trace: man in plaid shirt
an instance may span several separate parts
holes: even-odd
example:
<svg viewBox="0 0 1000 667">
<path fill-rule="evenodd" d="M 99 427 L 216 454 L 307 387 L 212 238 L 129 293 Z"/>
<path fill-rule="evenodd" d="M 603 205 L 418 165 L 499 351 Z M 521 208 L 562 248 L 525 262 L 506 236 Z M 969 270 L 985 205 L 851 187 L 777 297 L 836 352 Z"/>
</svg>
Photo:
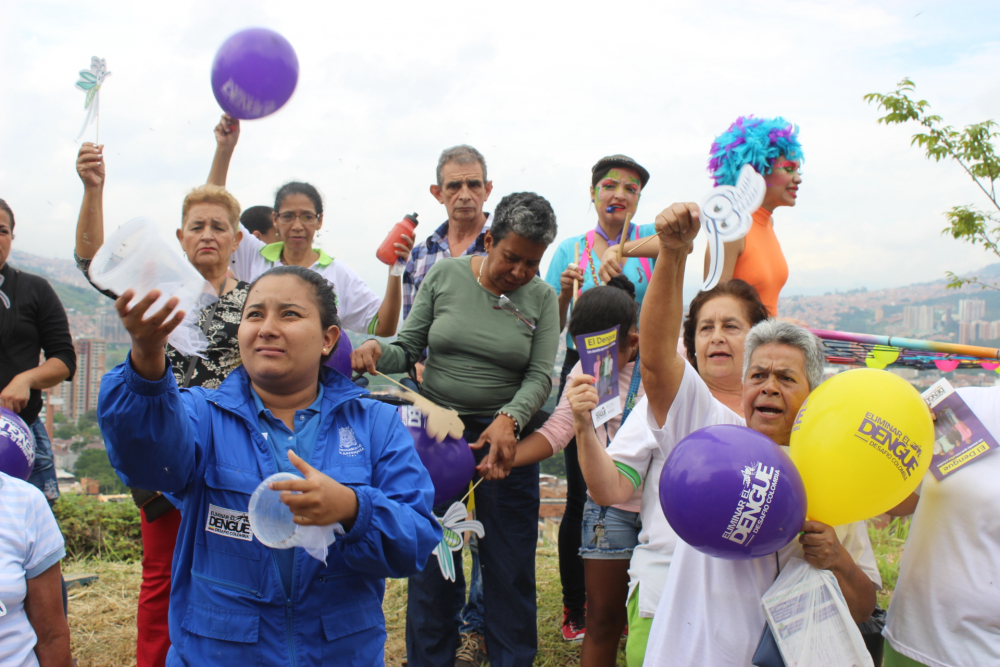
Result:
<svg viewBox="0 0 1000 667">
<path fill-rule="evenodd" d="M 491 215 L 483 212 L 483 206 L 492 191 L 492 182 L 488 180 L 485 159 L 479 151 L 469 145 L 460 145 L 444 150 L 441 155 L 436 169 L 437 183 L 430 186 L 430 192 L 446 209 L 449 218 L 425 240 L 416 244 L 410 254 L 403 277 L 403 318 L 408 317 L 421 283 L 434 264 L 440 259 L 475 254 L 485 254 L 484 245 L 485 230 L 490 227 Z"/>
</svg>

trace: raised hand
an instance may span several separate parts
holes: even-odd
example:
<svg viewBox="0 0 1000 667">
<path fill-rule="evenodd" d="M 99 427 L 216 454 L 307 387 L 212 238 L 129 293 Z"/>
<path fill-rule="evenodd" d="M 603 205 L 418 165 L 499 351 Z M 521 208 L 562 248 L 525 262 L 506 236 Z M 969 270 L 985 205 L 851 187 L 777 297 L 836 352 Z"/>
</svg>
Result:
<svg viewBox="0 0 1000 667">
<path fill-rule="evenodd" d="M 594 386 L 595 379 L 592 375 L 581 374 L 574 377 L 572 382 L 566 392 L 567 399 L 573 411 L 575 426 L 580 427 L 593 427 L 591 413 L 597 406 L 599 397 Z"/>
<path fill-rule="evenodd" d="M 219 147 L 230 150 L 234 149 L 238 141 L 240 133 L 240 121 L 225 114 L 223 114 L 219 123 L 214 130 L 215 137 Z"/>
<path fill-rule="evenodd" d="M 76 164 L 77 172 L 86 188 L 100 188 L 105 183 L 105 164 L 103 160 L 103 151 L 104 145 L 96 145 L 91 142 L 85 142 L 80 148 Z"/>
<path fill-rule="evenodd" d="M 661 248 L 674 252 L 681 251 L 690 252 L 693 247 L 693 241 L 700 229 L 700 211 L 697 204 L 688 202 L 689 203 L 675 203 L 658 214 L 655 220 L 655 227 L 658 235 Z"/>
<path fill-rule="evenodd" d="M 185 313 L 179 310 L 173 317 L 169 317 L 180 301 L 175 297 L 170 298 L 158 312 L 144 318 L 150 307 L 161 295 L 158 290 L 153 290 L 131 308 L 128 305 L 134 296 L 133 290 L 128 290 L 116 300 L 115 305 L 124 326 L 132 338 L 132 348 L 130 355 L 133 368 L 144 379 L 154 381 L 162 378 L 166 367 L 164 347 L 170 334 L 183 320 Z"/>
<path fill-rule="evenodd" d="M 395 243 L 394 246 L 396 248 L 395 253 L 396 255 L 403 263 L 407 262 L 411 251 L 414 245 L 414 238 L 404 234 L 402 236 L 404 243 Z"/>
</svg>

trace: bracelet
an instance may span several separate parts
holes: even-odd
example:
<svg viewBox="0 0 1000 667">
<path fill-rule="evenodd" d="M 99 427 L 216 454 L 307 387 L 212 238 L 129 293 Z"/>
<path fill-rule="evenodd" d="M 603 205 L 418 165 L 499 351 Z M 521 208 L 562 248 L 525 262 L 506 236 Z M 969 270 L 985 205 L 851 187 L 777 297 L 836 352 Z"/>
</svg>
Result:
<svg viewBox="0 0 1000 667">
<path fill-rule="evenodd" d="M 504 416 L 510 419 L 514 423 L 515 439 L 519 440 L 520 427 L 519 423 L 515 417 L 509 413 L 501 410 L 496 413 L 496 416 Z"/>
</svg>

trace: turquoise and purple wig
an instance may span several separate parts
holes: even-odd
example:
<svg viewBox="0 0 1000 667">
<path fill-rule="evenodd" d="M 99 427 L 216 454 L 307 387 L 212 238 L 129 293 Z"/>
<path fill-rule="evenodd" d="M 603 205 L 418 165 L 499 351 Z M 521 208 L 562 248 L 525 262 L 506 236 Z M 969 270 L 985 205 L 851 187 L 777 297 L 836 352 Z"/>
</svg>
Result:
<svg viewBox="0 0 1000 667">
<path fill-rule="evenodd" d="M 717 137 L 712 144 L 708 169 L 716 185 L 735 185 L 741 168 L 746 164 L 751 164 L 760 175 L 770 175 L 775 158 L 782 156 L 789 160 L 803 162 L 803 153 L 797 137 L 799 127 L 780 117 L 771 119 L 757 118 L 751 115 L 738 118 L 727 131 Z"/>
</svg>

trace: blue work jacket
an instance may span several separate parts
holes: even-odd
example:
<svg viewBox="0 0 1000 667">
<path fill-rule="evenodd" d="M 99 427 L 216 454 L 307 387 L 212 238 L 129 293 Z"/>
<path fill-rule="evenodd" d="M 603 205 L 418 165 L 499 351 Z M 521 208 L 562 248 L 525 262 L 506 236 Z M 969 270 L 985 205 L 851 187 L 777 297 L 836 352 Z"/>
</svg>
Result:
<svg viewBox="0 0 1000 667">
<path fill-rule="evenodd" d="M 394 408 L 360 396 L 365 393 L 339 374 L 324 368 L 321 422 L 310 465 L 356 491 L 359 507 L 354 525 L 329 548 L 326 566 L 296 547 L 290 599 L 286 597 L 272 550 L 259 542 L 251 533 L 247 512 L 250 495 L 263 479 L 279 469 L 260 431 L 246 371 L 240 366 L 215 391 L 198 388 L 179 390 L 169 367 L 163 379 L 152 383 L 137 376 L 128 359 L 102 378 L 98 414 L 110 459 L 120 478 L 131 487 L 161 490 L 179 501 L 182 518 L 173 559 L 169 620 L 171 645 L 167 667 L 214 665 L 230 667 L 348 665 L 383 665 L 386 634 L 382 605 L 386 577 L 401 578 L 421 571 L 441 537 L 441 528 L 432 513 L 433 486 Z"/>
</svg>

